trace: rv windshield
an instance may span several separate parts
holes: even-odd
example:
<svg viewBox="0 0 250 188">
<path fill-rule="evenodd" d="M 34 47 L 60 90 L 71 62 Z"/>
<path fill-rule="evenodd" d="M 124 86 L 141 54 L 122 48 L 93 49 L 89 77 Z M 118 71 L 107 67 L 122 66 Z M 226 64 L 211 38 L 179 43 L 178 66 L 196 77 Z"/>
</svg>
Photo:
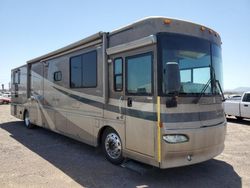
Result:
<svg viewBox="0 0 250 188">
<path fill-rule="evenodd" d="M 214 93 L 218 93 L 218 89 L 214 86 L 212 87 L 213 82 L 210 81 L 213 79 L 217 79 L 221 83 L 221 61 L 220 48 L 214 44 L 210 47 L 211 43 L 209 41 L 190 36 L 175 34 L 169 34 L 163 33 L 159 35 L 158 41 L 160 50 L 159 57 L 160 61 L 159 66 L 162 67 L 158 70 L 160 70 L 161 89 L 163 94 L 168 94 L 166 86 L 165 76 L 166 70 L 166 64 L 170 62 L 175 62 L 179 64 L 181 85 L 180 89 L 179 94 L 199 94 L 202 92 L 209 95 Z M 211 55 L 211 48 L 215 55 Z M 214 62 L 212 65 L 212 60 Z M 204 88 L 206 88 L 204 92 Z"/>
</svg>

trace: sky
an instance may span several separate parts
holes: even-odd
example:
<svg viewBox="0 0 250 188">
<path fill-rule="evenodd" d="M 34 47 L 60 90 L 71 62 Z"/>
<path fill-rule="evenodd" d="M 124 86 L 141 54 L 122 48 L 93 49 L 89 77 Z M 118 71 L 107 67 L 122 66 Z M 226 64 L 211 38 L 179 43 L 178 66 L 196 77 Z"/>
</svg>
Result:
<svg viewBox="0 0 250 188">
<path fill-rule="evenodd" d="M 115 29 L 134 22 L 145 17 L 152 16 L 162 16 L 181 19 L 207 26 L 218 32 L 222 39 L 222 46 L 224 89 L 232 89 L 243 86 L 250 87 L 250 0 L 192 0 L 166 0 L 142 1 L 128 0 L 124 1 L 112 0 L 101 1 L 93 0 L 44 0 L 40 1 L 32 0 L 0 0 L 0 84 L 5 84 L 6 89 L 10 80 L 10 73 L 13 68 L 23 65 L 29 60 L 70 44 L 100 31 L 110 32 Z"/>
</svg>

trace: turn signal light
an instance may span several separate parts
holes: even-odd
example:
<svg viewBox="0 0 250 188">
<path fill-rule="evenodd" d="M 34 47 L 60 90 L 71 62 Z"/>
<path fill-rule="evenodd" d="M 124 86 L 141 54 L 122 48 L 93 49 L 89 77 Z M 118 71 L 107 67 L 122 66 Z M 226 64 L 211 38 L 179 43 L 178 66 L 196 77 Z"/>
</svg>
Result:
<svg viewBox="0 0 250 188">
<path fill-rule="evenodd" d="M 201 31 L 205 31 L 206 30 L 204 26 L 201 26 L 200 29 Z"/>
<path fill-rule="evenodd" d="M 164 24 L 169 24 L 173 21 L 169 19 L 165 19 L 164 22 Z"/>
</svg>

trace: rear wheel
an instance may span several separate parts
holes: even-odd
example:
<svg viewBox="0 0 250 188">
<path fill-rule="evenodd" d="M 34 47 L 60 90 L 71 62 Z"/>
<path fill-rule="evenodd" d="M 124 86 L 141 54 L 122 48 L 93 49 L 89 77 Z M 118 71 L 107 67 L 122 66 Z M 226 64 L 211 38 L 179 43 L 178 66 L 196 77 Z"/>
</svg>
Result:
<svg viewBox="0 0 250 188">
<path fill-rule="evenodd" d="M 30 129 L 34 128 L 34 126 L 32 123 L 31 125 L 29 113 L 28 111 L 25 111 L 24 116 L 24 123 L 26 127 L 26 128 Z"/>
<path fill-rule="evenodd" d="M 122 155 L 122 143 L 120 138 L 118 134 L 114 129 L 110 128 L 109 128 L 105 130 L 102 137 L 102 149 L 105 155 L 106 159 L 110 161 L 112 163 L 117 165 L 122 163 L 124 159 Z"/>
<path fill-rule="evenodd" d="M 237 120 L 243 120 L 243 117 L 236 116 Z"/>
</svg>

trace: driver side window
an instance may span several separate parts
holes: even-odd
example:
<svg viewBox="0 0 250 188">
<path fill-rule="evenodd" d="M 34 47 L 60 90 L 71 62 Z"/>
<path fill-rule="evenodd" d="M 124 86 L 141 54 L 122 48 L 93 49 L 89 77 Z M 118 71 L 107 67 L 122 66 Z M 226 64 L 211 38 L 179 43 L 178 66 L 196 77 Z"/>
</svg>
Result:
<svg viewBox="0 0 250 188">
<path fill-rule="evenodd" d="M 151 95 L 152 93 L 152 66 L 152 53 L 147 53 L 138 55 L 135 56 L 131 56 L 126 58 L 126 90 L 127 94 L 138 95 Z"/>
</svg>

